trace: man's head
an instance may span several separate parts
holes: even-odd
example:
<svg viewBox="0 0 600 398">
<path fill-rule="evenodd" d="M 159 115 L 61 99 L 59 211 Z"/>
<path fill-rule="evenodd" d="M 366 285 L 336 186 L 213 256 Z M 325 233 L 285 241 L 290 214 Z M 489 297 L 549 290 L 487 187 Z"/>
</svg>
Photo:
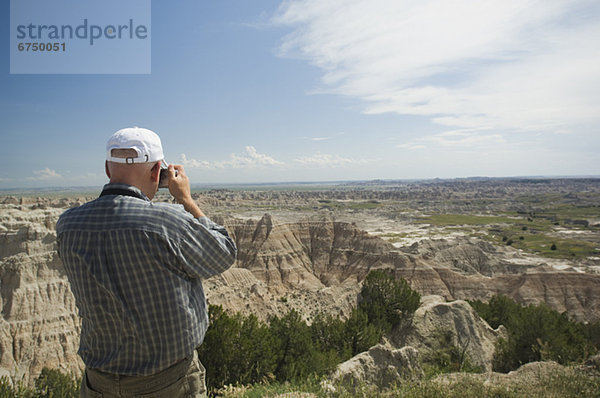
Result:
<svg viewBox="0 0 600 398">
<path fill-rule="evenodd" d="M 124 183 L 135 186 L 151 199 L 155 196 L 158 186 L 161 164 L 164 158 L 161 141 L 157 134 L 147 129 L 134 127 L 119 130 L 110 137 L 107 143 L 106 173 L 112 183 Z"/>
</svg>

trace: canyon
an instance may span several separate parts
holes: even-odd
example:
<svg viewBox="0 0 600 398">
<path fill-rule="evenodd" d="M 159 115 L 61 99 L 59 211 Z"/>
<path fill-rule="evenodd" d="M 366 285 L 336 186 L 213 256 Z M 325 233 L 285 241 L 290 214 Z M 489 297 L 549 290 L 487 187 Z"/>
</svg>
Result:
<svg viewBox="0 0 600 398">
<path fill-rule="evenodd" d="M 600 256 L 593 251 L 600 246 L 600 181 L 595 179 L 563 180 L 497 180 L 476 179 L 414 183 L 370 182 L 325 186 L 270 186 L 197 189 L 194 198 L 211 218 L 225 226 L 238 245 L 238 258 L 231 270 L 203 282 L 209 303 L 222 306 L 229 311 L 255 314 L 262 319 L 295 309 L 309 322 L 319 311 L 345 318 L 356 304 L 362 282 L 370 270 L 385 269 L 404 279 L 424 297 L 435 295 L 442 301 L 469 300 L 489 300 L 493 295 L 504 294 L 525 305 L 543 303 L 583 323 L 600 320 Z M 39 196 L 29 193 L 0 195 L 0 374 L 29 384 L 45 366 L 78 375 L 83 367 L 77 352 L 80 323 L 75 302 L 55 247 L 55 223 L 62 211 L 92 199 L 95 194 L 68 192 Z M 519 243 L 533 242 L 540 236 L 558 242 L 559 250 L 540 252 Z M 524 239 L 511 244 L 501 239 L 516 230 Z M 442 224 L 435 216 L 462 215 Z M 169 195 L 161 192 L 156 200 L 171 201 Z M 588 251 L 581 255 L 580 246 Z"/>
</svg>

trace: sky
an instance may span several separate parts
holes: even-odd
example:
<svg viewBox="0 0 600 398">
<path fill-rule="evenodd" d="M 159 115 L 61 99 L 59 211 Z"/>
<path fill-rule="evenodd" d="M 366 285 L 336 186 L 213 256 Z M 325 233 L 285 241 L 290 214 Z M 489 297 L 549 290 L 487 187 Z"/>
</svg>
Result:
<svg viewBox="0 0 600 398">
<path fill-rule="evenodd" d="M 0 54 L 0 189 L 48 187 L 99 187 L 108 181 L 104 173 L 105 143 L 112 133 L 129 125 L 148 128 L 160 135 L 167 162 L 183 165 L 193 184 L 213 184 L 351 180 L 529 176 L 563 176 L 600 175 L 600 4 L 597 0 L 542 1 L 380 0 L 220 0 L 185 0 L 171 2 L 151 1 L 151 61 L 150 74 L 10 74 L 10 1 L 2 1 Z"/>
</svg>

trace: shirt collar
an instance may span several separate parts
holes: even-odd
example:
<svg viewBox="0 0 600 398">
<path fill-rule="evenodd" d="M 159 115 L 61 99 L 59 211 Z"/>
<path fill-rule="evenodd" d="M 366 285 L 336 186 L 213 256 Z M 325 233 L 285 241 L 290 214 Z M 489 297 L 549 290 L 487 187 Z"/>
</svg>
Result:
<svg viewBox="0 0 600 398">
<path fill-rule="evenodd" d="M 104 186 L 102 192 L 100 196 L 111 195 L 120 195 L 136 197 L 143 200 L 150 201 L 150 199 L 138 188 L 134 186 L 128 184 L 122 183 L 109 183 Z"/>
</svg>

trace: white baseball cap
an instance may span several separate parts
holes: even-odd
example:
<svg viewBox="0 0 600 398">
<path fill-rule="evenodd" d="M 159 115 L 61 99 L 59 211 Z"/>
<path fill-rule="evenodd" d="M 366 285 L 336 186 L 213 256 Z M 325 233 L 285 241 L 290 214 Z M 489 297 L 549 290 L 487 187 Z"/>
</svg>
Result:
<svg viewBox="0 0 600 398">
<path fill-rule="evenodd" d="M 107 152 L 107 160 L 112 162 L 133 164 L 134 163 L 142 163 L 162 161 L 164 158 L 161 141 L 158 135 L 152 131 L 144 128 L 136 127 L 122 129 L 114 133 L 109 139 L 106 146 Z M 136 151 L 138 157 L 129 157 L 125 158 L 112 156 L 113 149 L 132 149 Z"/>
</svg>

